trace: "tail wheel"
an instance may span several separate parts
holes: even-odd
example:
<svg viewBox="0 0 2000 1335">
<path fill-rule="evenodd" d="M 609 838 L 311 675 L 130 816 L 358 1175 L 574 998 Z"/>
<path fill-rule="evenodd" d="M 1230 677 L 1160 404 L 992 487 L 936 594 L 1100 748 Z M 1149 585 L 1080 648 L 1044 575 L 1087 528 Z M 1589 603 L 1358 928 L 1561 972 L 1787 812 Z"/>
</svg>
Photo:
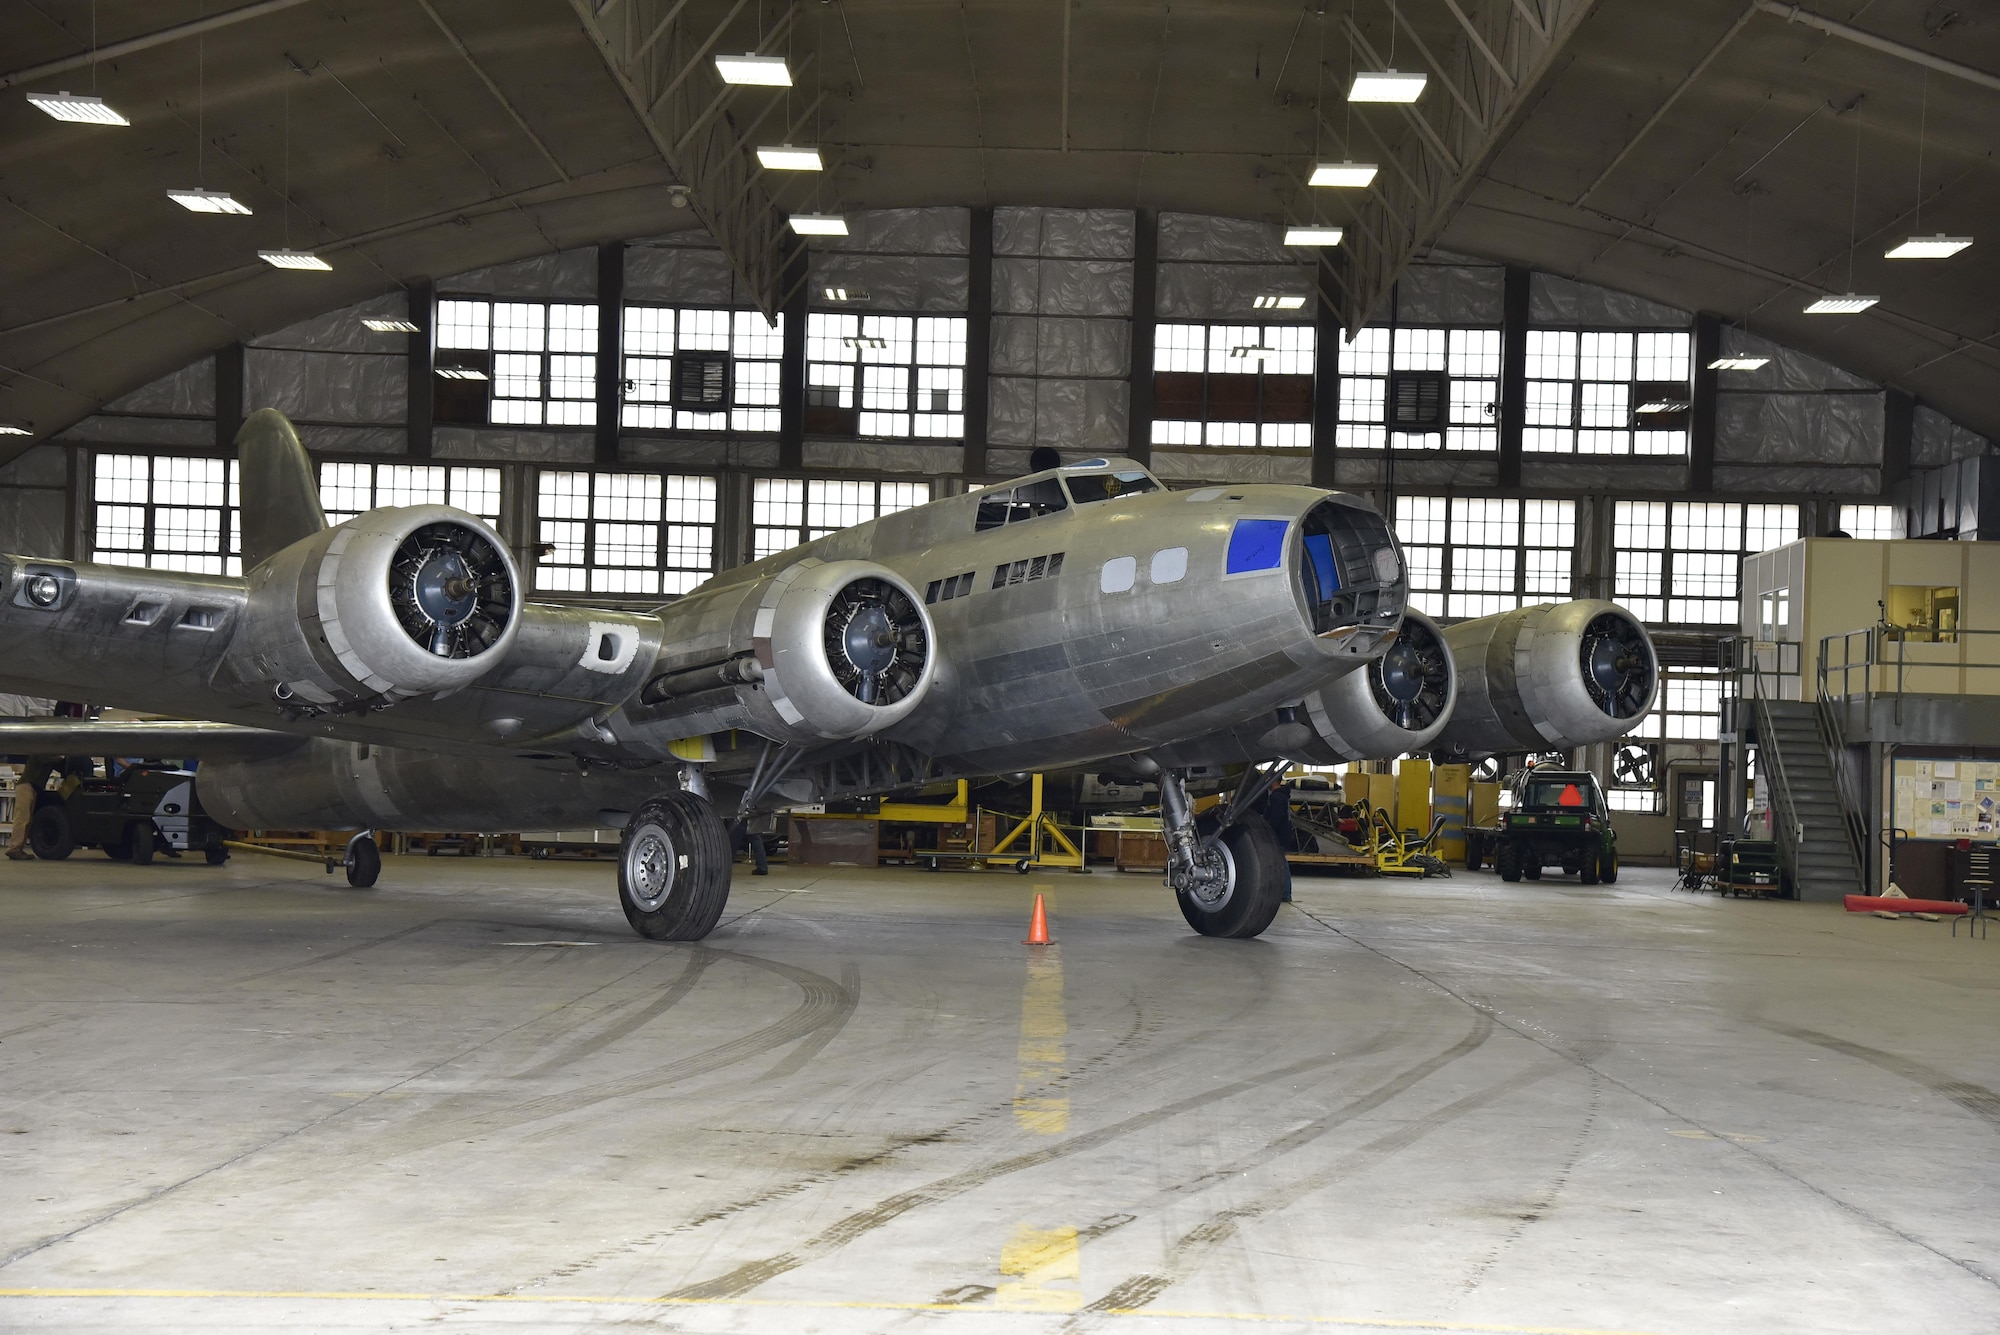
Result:
<svg viewBox="0 0 2000 1335">
<path fill-rule="evenodd" d="M 1511 842 L 1503 842 L 1498 847 L 1495 858 L 1495 866 L 1503 881 L 1511 883 L 1520 881 L 1522 874 L 1521 859 L 1518 847 Z"/>
<path fill-rule="evenodd" d="M 1246 819 L 1203 842 L 1214 842 L 1228 869 L 1228 888 L 1213 908 L 1204 908 L 1198 899 L 1176 886 L 1176 899 L 1186 921 L 1195 931 L 1206 936 L 1245 939 L 1259 935 L 1273 921 L 1290 885 L 1290 871 L 1280 842 L 1266 820 Z"/>
<path fill-rule="evenodd" d="M 624 832 L 620 850 L 618 883 L 621 905 L 630 924 L 640 935 L 657 940 L 693 941 L 704 938 L 718 922 L 729 894 L 732 857 L 728 832 L 707 801 L 691 793 L 678 792 L 647 802 L 635 813 Z"/>
<path fill-rule="evenodd" d="M 351 888 L 369 888 L 375 885 L 381 872 L 382 862 L 379 847 L 372 837 L 362 837 L 351 842 L 346 859 L 346 878 Z"/>
</svg>

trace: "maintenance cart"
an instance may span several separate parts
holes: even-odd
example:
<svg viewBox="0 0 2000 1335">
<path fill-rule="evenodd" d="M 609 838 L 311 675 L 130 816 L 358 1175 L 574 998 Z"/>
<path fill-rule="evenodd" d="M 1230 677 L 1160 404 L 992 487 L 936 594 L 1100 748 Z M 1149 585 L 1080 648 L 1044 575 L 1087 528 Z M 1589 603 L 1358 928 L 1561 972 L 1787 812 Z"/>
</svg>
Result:
<svg viewBox="0 0 2000 1335">
<path fill-rule="evenodd" d="M 220 865 L 230 856 L 223 842 L 229 834 L 199 807 L 192 771 L 135 764 L 112 778 L 69 778 L 55 790 L 39 793 L 29 828 L 28 844 L 38 858 L 61 861 L 79 847 L 98 847 L 114 859 L 144 865 L 151 862 L 156 851 L 165 850 L 176 856 L 185 851 L 201 851 L 210 865 Z"/>
<path fill-rule="evenodd" d="M 1477 870 L 1489 859 L 1504 881 L 1539 880 L 1546 866 L 1579 876 L 1584 885 L 1617 880 L 1616 834 L 1595 776 L 1588 772 L 1531 767 L 1511 774 L 1504 780 L 1497 824 L 1465 827 L 1467 870 Z"/>
</svg>

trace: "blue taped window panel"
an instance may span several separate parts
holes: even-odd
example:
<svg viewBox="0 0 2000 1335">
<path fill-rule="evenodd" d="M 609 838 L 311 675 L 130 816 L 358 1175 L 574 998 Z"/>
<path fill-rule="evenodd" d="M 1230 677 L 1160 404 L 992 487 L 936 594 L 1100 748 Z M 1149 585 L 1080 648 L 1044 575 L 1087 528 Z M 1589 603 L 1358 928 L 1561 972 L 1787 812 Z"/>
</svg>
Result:
<svg viewBox="0 0 2000 1335">
<path fill-rule="evenodd" d="M 1322 596 L 1327 596 L 1339 589 L 1340 583 L 1332 551 L 1330 535 L 1309 533 L 1304 538 L 1304 547 L 1318 584 L 1318 588 Z"/>
<path fill-rule="evenodd" d="M 1289 521 L 1277 519 L 1241 519 L 1236 522 L 1229 541 L 1226 564 L 1226 574 L 1244 573 L 1277 568 L 1281 564 L 1284 540 Z"/>
</svg>

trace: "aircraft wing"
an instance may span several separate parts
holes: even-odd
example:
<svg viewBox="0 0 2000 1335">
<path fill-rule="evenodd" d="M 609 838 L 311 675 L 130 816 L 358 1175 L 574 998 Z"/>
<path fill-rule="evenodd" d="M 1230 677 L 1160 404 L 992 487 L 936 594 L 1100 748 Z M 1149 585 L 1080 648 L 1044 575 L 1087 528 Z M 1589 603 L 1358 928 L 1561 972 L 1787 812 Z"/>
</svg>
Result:
<svg viewBox="0 0 2000 1335">
<path fill-rule="evenodd" d="M 233 724 L 180 720 L 111 721 L 56 718 L 0 719 L 0 755 L 28 756 L 83 755 L 181 758 L 258 759 L 284 754 L 303 745 L 303 739 L 287 733 Z"/>
</svg>

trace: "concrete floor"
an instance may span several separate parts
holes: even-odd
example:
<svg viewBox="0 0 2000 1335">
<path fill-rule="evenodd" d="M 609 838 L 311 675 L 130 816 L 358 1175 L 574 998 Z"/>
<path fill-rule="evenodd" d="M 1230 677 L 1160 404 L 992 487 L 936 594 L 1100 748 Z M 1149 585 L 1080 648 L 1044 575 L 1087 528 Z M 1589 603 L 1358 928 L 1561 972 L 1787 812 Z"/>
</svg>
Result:
<svg viewBox="0 0 2000 1335">
<path fill-rule="evenodd" d="M 0 1327 L 9 1330 L 566 1330 L 604 1324 L 705 1332 L 1401 1330 L 1732 1332 L 1990 1332 L 2000 1327 L 2000 944 L 1950 939 L 1949 927 L 1670 892 L 1666 872 L 1631 870 L 1617 887 L 1500 882 L 1489 873 L 1414 884 L 1312 878 L 1259 942 L 1196 939 L 1152 877 L 788 870 L 741 878 L 726 922 L 703 946 L 659 946 L 628 935 L 601 864 L 399 859 L 370 893 L 285 863 L 120 865 L 83 853 L 64 864 L 0 864 Z M 1034 889 L 1050 894 L 1057 946 L 1020 945 Z"/>
</svg>

